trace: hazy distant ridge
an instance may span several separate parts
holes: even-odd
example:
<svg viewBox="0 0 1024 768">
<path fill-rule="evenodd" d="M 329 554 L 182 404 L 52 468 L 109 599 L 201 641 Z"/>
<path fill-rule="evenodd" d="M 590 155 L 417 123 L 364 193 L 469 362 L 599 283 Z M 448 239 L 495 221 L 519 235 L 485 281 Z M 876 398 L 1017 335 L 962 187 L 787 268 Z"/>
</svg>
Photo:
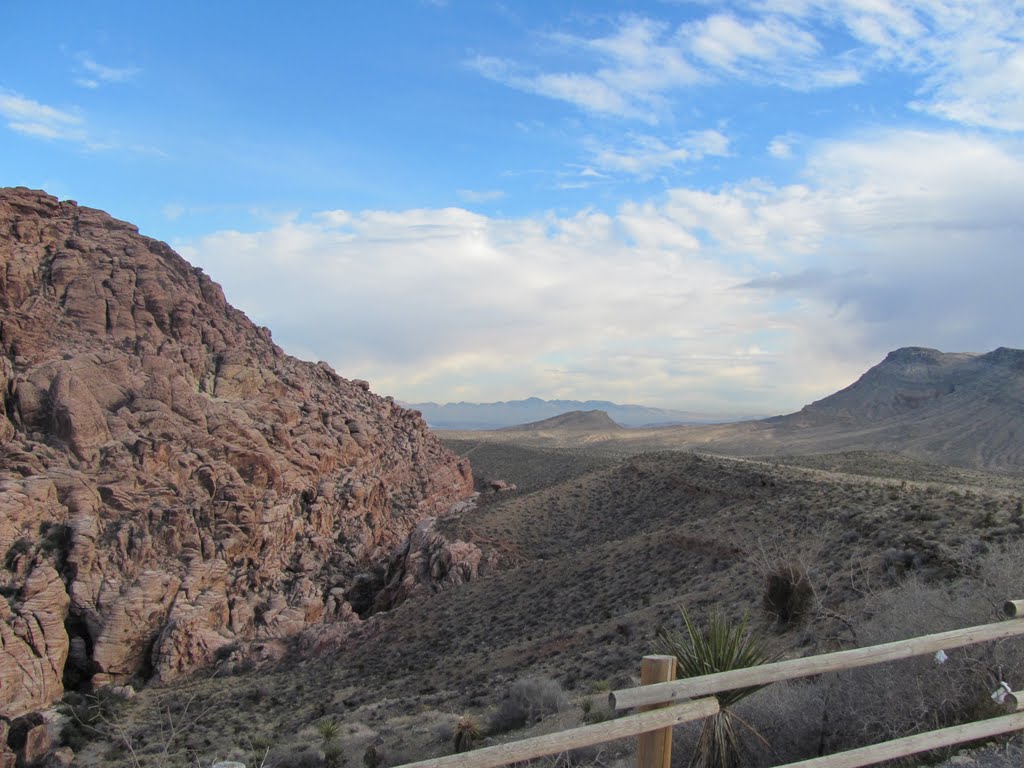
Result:
<svg viewBox="0 0 1024 768">
<path fill-rule="evenodd" d="M 434 428 L 467 430 L 482 429 L 496 429 L 549 419 L 569 412 L 598 410 L 606 412 L 611 419 L 618 424 L 629 427 L 681 424 L 706 424 L 732 422 L 744 417 L 656 408 L 629 404 L 622 405 L 607 401 L 545 400 L 535 397 L 522 400 L 504 401 L 488 403 L 471 403 L 465 402 L 438 404 L 433 402 L 409 404 L 409 407 L 419 410 L 429 425 Z"/>
<path fill-rule="evenodd" d="M 611 419 L 605 411 L 599 410 L 574 411 L 537 422 L 503 428 L 507 431 L 529 431 L 554 429 L 558 430 L 594 433 L 595 432 L 622 430 L 622 426 Z"/>
<path fill-rule="evenodd" d="M 1017 473 L 1024 468 L 1024 350 L 1001 347 L 987 353 L 946 353 L 923 347 L 905 347 L 891 352 L 852 384 L 793 413 L 763 419 L 729 423 L 683 424 L 656 429 L 615 430 L 596 425 L 590 432 L 601 433 L 604 449 L 636 452 L 665 449 L 692 450 L 739 456 L 800 455 L 860 451 L 899 453 L 918 460 Z M 540 444 L 578 445 L 587 437 L 582 428 L 569 430 L 554 424 L 533 424 L 516 432 L 496 431 L 488 439 L 526 440 L 531 435 Z"/>
</svg>

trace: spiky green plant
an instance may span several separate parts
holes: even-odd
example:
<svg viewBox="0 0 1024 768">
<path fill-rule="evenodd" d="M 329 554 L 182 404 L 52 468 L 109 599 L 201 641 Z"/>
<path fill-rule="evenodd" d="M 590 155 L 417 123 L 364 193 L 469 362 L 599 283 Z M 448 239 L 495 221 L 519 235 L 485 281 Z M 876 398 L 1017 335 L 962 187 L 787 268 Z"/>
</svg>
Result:
<svg viewBox="0 0 1024 768">
<path fill-rule="evenodd" d="M 474 743 L 480 739 L 482 735 L 482 731 L 478 720 L 471 715 L 463 715 L 457 722 L 453 736 L 453 748 L 456 753 L 466 752 L 473 748 Z"/>
<path fill-rule="evenodd" d="M 697 626 L 685 609 L 681 609 L 684 631 L 663 630 L 653 645 L 658 652 L 677 657 L 677 676 L 681 679 L 765 664 L 777 660 L 777 655 L 770 651 L 762 638 L 748 631 L 748 619 L 745 615 L 737 624 L 720 613 L 714 613 L 703 628 Z M 720 712 L 704 721 L 695 751 L 690 763 L 691 768 L 739 768 L 742 752 L 742 743 L 737 725 L 742 725 L 761 739 L 759 735 L 728 708 L 763 687 L 759 686 L 718 693 Z"/>
<path fill-rule="evenodd" d="M 315 728 L 325 744 L 334 740 L 340 734 L 340 726 L 336 720 L 326 719 L 317 723 Z"/>
<path fill-rule="evenodd" d="M 333 741 L 325 741 L 323 746 L 324 764 L 326 768 L 338 768 L 344 764 L 344 748 L 339 744 Z"/>
</svg>

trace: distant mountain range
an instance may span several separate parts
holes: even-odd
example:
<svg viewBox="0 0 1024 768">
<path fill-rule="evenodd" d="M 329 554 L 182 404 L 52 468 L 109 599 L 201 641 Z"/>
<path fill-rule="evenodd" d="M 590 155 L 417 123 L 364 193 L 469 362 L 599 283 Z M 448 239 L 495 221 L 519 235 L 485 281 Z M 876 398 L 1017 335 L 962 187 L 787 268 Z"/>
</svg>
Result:
<svg viewBox="0 0 1024 768">
<path fill-rule="evenodd" d="M 525 425 L 518 434 L 535 434 L 540 441 L 579 440 L 585 424 L 595 424 L 591 431 L 601 433 L 603 439 L 628 444 L 632 450 L 683 449 L 746 456 L 829 453 L 848 451 L 883 451 L 900 453 L 909 457 L 967 467 L 1020 472 L 1024 467 L 1024 350 L 1002 347 L 984 354 L 942 352 L 924 347 L 908 347 L 895 350 L 849 386 L 788 415 L 732 423 L 679 425 L 655 430 L 616 430 L 591 415 L 568 418 L 566 426 L 550 422 Z"/>
<path fill-rule="evenodd" d="M 429 425 L 436 429 L 475 430 L 497 429 L 540 421 L 575 411 L 603 411 L 617 424 L 628 427 L 655 426 L 681 424 L 709 424 L 730 422 L 752 417 L 701 413 L 649 407 L 629 404 L 623 405 L 607 401 L 545 400 L 535 397 L 504 402 L 480 403 L 463 402 L 440 404 L 431 402 L 410 404 L 406 406 L 420 411 Z"/>
</svg>

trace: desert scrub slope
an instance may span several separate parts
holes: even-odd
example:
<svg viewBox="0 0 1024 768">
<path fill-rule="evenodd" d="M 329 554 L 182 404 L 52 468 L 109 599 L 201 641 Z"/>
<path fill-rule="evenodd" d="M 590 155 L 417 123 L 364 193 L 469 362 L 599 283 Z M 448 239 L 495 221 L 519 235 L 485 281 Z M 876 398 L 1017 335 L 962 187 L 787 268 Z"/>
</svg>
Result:
<svg viewBox="0 0 1024 768">
<path fill-rule="evenodd" d="M 937 589 L 955 589 L 974 575 L 980 558 L 1020 540 L 1022 527 L 1014 495 L 932 479 L 924 483 L 674 452 L 637 455 L 525 494 L 516 494 L 446 521 L 451 533 L 465 539 L 496 543 L 517 554 L 485 577 L 437 594 L 416 598 L 359 624 L 335 642 L 298 646 L 280 665 L 193 682 L 216 715 L 189 733 L 188 747 L 203 756 L 247 748 L 246 739 L 276 738 L 273 753 L 319 745 L 314 724 L 327 718 L 340 724 L 338 741 L 351 765 L 376 741 L 375 753 L 391 764 L 450 752 L 453 729 L 462 715 L 489 724 L 504 692 L 525 676 L 544 676 L 557 682 L 571 699 L 632 683 L 659 630 L 678 628 L 680 605 L 701 621 L 715 609 L 737 617 L 748 611 L 777 651 L 797 655 L 866 643 L 865 622 L 879 610 L 875 598 L 913 578 Z M 767 571 L 779 562 L 800 565 L 814 590 L 805 614 L 782 629 L 763 609 Z M 132 728 L 159 728 L 162 695 L 178 695 L 173 689 L 144 691 L 132 706 Z"/>
</svg>

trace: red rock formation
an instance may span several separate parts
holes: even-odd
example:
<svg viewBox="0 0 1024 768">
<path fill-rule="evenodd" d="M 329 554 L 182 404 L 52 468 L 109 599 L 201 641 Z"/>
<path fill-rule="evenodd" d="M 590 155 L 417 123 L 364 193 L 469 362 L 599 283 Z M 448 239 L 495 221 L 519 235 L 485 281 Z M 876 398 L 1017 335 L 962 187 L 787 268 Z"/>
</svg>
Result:
<svg viewBox="0 0 1024 768">
<path fill-rule="evenodd" d="M 286 636 L 318 623 L 355 619 L 346 597 L 356 575 L 389 558 L 422 519 L 440 514 L 473 491 L 470 467 L 439 445 L 418 414 L 372 394 L 366 382 L 345 380 L 326 364 L 297 361 L 273 344 L 269 330 L 257 327 L 227 303 L 219 286 L 160 242 L 138 235 L 136 228 L 98 211 L 19 187 L 0 191 L 0 513 L 0 639 L 0 712 L 11 716 L 44 705 L 60 694 L 64 677 L 118 684 L 148 671 L 166 680 L 209 662 L 228 643 Z"/>
<path fill-rule="evenodd" d="M 452 542 L 435 530 L 436 519 L 426 518 L 414 529 L 403 546 L 394 552 L 382 576 L 384 586 L 375 595 L 373 607 L 377 610 L 389 610 L 420 591 L 438 591 L 460 585 L 478 577 L 481 568 L 495 567 L 497 560 L 496 552 L 486 555 L 475 544 L 459 541 Z"/>
</svg>

